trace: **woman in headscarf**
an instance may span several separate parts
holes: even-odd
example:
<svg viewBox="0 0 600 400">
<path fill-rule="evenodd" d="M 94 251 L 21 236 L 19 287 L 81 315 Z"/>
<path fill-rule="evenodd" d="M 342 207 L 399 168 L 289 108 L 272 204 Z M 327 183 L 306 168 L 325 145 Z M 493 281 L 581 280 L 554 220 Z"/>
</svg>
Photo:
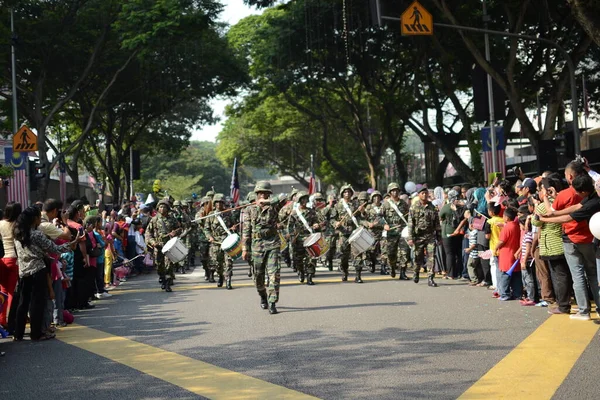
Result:
<svg viewBox="0 0 600 400">
<path fill-rule="evenodd" d="M 434 198 L 432 204 L 438 208 L 438 212 L 440 210 L 444 204 L 444 191 L 442 187 L 438 186 L 433 190 Z"/>
</svg>

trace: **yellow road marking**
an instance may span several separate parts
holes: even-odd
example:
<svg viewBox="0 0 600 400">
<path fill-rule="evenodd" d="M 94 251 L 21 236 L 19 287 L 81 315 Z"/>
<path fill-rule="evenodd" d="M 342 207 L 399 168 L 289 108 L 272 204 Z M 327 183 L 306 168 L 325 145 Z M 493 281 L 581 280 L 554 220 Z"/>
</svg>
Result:
<svg viewBox="0 0 600 400">
<path fill-rule="evenodd" d="M 522 342 L 464 393 L 458 399 L 533 399 L 537 400 L 550 399 L 567 376 L 579 358 L 599 329 L 598 325 L 583 321 L 572 321 L 566 316 L 555 315 L 550 317 Z"/>
<path fill-rule="evenodd" d="M 87 327 L 81 325 L 73 324 L 67 329 L 59 331 L 57 338 L 66 343 L 117 362 L 182 388 L 198 395 L 212 399 L 255 399 L 259 398 L 274 399 L 314 399 L 316 398 L 296 391 L 203 362 L 198 360 Z"/>
<path fill-rule="evenodd" d="M 204 285 L 190 285 L 186 286 L 182 285 L 175 285 L 172 289 L 176 291 L 199 290 L 204 289 L 222 289 L 224 288 L 219 288 L 214 284 L 206 284 Z M 115 289 L 110 292 L 112 294 L 141 293 L 162 292 L 159 286 L 155 288 L 133 289 Z M 325 283 L 341 283 L 341 274 L 340 277 L 329 279 L 312 279 L 316 284 Z M 396 278 L 392 278 L 388 277 L 363 277 L 362 281 L 382 281 L 399 280 Z M 295 280 L 281 281 L 279 285 L 305 285 L 304 283 L 300 283 L 296 278 Z M 234 288 L 249 287 L 255 287 L 254 283 L 235 283 L 234 280 L 233 285 Z M 349 275 L 349 283 L 352 279 Z"/>
</svg>

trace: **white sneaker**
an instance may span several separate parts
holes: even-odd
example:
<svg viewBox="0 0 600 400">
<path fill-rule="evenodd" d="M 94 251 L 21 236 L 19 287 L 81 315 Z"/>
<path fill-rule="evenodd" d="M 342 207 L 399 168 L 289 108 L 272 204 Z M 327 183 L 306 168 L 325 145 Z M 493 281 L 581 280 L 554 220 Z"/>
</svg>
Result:
<svg viewBox="0 0 600 400">
<path fill-rule="evenodd" d="M 103 292 L 105 293 L 102 293 L 102 297 L 104 298 L 108 298 L 113 297 L 113 295 L 107 292 Z"/>
<path fill-rule="evenodd" d="M 591 319 L 590 315 L 589 314 L 575 313 L 577 314 L 572 314 L 570 315 L 570 319 L 577 320 L 587 321 Z"/>
<path fill-rule="evenodd" d="M 93 296 L 97 299 L 101 299 L 103 297 L 101 293 L 97 293 Z"/>
</svg>

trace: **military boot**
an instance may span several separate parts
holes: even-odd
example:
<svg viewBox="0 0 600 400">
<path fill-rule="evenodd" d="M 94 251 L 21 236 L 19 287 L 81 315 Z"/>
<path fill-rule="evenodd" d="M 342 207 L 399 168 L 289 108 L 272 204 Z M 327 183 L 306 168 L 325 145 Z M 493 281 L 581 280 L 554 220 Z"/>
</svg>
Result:
<svg viewBox="0 0 600 400">
<path fill-rule="evenodd" d="M 268 307 L 268 301 L 266 293 L 259 293 L 261 300 L 260 305 L 261 309 L 267 309 Z"/>
<path fill-rule="evenodd" d="M 394 266 L 391 266 L 390 271 L 390 276 L 391 278 L 395 278 L 396 276 L 396 270 Z"/>
<path fill-rule="evenodd" d="M 361 271 L 356 271 L 356 275 L 355 280 L 356 283 L 363 283 L 363 280 L 361 278 Z"/>
<path fill-rule="evenodd" d="M 438 286 L 437 283 L 434 282 L 434 278 L 432 274 L 431 276 L 428 277 L 428 286 L 431 287 L 436 287 Z"/>
<path fill-rule="evenodd" d="M 161 285 L 161 289 L 164 290 L 166 285 L 166 284 L 165 280 L 166 282 L 165 276 L 161 275 L 160 277 L 159 275 L 159 282 Z"/>
<path fill-rule="evenodd" d="M 386 266 L 383 262 L 380 267 L 380 275 L 386 275 L 388 271 L 387 270 Z"/>
<path fill-rule="evenodd" d="M 204 269 L 205 272 L 204 279 L 206 281 L 210 280 L 209 279 L 210 273 L 208 269 L 205 266 Z"/>
<path fill-rule="evenodd" d="M 413 278 L 414 283 L 418 283 L 420 278 L 419 276 L 419 272 L 415 272 Z"/>
<path fill-rule="evenodd" d="M 165 287 L 165 291 L 168 292 L 172 292 L 171 286 L 172 284 L 172 280 L 173 279 L 170 278 L 166 279 Z"/>
<path fill-rule="evenodd" d="M 304 271 L 299 271 L 298 274 L 298 278 L 300 283 L 304 283 L 305 277 Z"/>
<path fill-rule="evenodd" d="M 332 261 L 328 261 L 327 264 L 327 266 L 329 271 L 333 271 L 333 263 Z"/>
<path fill-rule="evenodd" d="M 227 290 L 231 290 L 232 288 L 232 283 L 231 278 L 228 278 L 226 281 L 226 288 Z"/>
<path fill-rule="evenodd" d="M 224 282 L 224 277 L 221 273 L 218 278 L 217 287 L 222 287 Z"/>
<path fill-rule="evenodd" d="M 406 268 L 402 268 L 400 274 L 399 280 L 410 280 L 406 274 Z"/>
<path fill-rule="evenodd" d="M 343 275 L 341 280 L 344 282 L 347 281 L 348 277 L 348 272 L 346 271 L 342 271 Z"/>
<path fill-rule="evenodd" d="M 211 271 L 213 270 L 209 271 L 209 283 L 214 283 L 216 282 L 214 278 L 215 271 Z"/>
<path fill-rule="evenodd" d="M 310 274 L 307 275 L 307 285 L 314 285 L 313 278 L 313 274 L 308 273 Z"/>
<path fill-rule="evenodd" d="M 276 308 L 275 303 L 269 303 L 269 313 L 272 314 L 277 314 L 278 312 Z"/>
<path fill-rule="evenodd" d="M 253 273 L 252 271 L 252 267 L 250 265 L 248 272 L 248 274 L 247 274 L 249 278 L 252 277 Z"/>
<path fill-rule="evenodd" d="M 370 271 L 371 273 L 375 273 L 376 266 L 375 263 L 371 263 L 370 267 Z"/>
</svg>

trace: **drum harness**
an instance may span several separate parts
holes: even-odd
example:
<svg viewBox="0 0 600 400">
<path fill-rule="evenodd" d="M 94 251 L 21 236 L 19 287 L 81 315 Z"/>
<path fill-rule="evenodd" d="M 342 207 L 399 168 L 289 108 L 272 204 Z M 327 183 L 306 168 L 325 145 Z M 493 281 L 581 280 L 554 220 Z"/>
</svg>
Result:
<svg viewBox="0 0 600 400">
<path fill-rule="evenodd" d="M 309 225 L 306 219 L 299 208 L 295 208 L 294 210 L 300 220 L 303 224 L 306 229 L 312 234 L 314 233 L 312 229 Z"/>
<path fill-rule="evenodd" d="M 342 199 L 341 203 L 348 214 L 351 218 L 353 222 L 358 229 L 359 225 L 354 215 L 350 209 L 348 205 L 344 199 Z"/>
<path fill-rule="evenodd" d="M 230 230 L 227 227 L 220 214 L 217 214 L 216 217 L 218 221 L 227 234 L 228 236 L 232 234 Z"/>
</svg>

